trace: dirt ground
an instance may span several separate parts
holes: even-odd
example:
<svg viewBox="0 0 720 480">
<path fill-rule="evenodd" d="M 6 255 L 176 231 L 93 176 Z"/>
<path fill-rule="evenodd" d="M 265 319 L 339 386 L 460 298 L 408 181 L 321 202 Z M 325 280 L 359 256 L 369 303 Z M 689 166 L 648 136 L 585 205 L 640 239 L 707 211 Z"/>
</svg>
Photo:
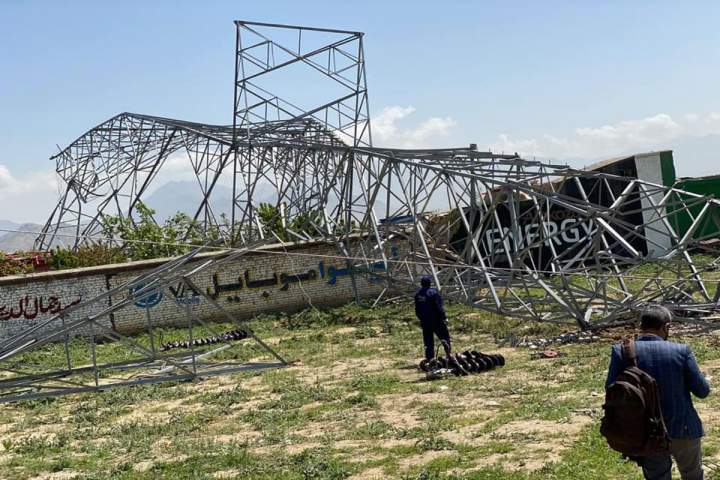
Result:
<svg viewBox="0 0 720 480">
<path fill-rule="evenodd" d="M 217 377 L 198 382 L 149 386 L 0 406 L 0 478 L 19 479 L 122 478 L 279 478 L 286 479 L 461 478 L 562 479 L 641 478 L 637 468 L 608 449 L 598 431 L 610 341 L 557 347 L 563 355 L 554 359 L 533 359 L 529 349 L 498 347 L 493 332 L 470 323 L 473 314 L 468 313 L 465 323 L 455 327 L 454 340 L 456 346 L 505 355 L 506 366 L 471 376 L 428 381 L 415 365 L 421 349 L 421 337 L 414 322 L 398 321 L 390 325 L 379 317 L 352 324 L 287 329 L 281 323 L 255 327 L 294 363 L 290 367 L 260 373 Z M 714 478 L 714 462 L 720 463 L 719 403 L 714 394 L 696 404 L 708 432 L 704 447 L 710 478 Z M 720 357 L 714 336 L 686 338 L 692 345 L 703 368 L 712 378 L 720 369 Z"/>
</svg>

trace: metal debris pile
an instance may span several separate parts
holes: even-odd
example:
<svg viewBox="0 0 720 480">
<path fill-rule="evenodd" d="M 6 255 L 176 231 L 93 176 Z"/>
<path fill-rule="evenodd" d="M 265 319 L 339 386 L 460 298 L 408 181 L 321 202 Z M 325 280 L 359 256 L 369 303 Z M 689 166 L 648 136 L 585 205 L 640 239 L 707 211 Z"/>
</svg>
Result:
<svg viewBox="0 0 720 480">
<path fill-rule="evenodd" d="M 430 360 L 424 359 L 420 362 L 419 367 L 422 371 L 426 372 L 428 379 L 441 378 L 448 375 L 461 376 L 466 376 L 472 373 L 478 373 L 500 367 L 505 366 L 505 358 L 499 354 L 486 354 L 473 350 L 467 350 L 461 353 L 457 353 L 446 356 L 439 356 Z"/>
<path fill-rule="evenodd" d="M 525 337 L 519 338 L 512 335 L 501 342 L 512 347 L 529 348 L 534 350 L 539 349 L 544 349 L 551 345 L 578 344 L 592 343 L 600 340 L 601 338 L 596 332 L 586 331 L 572 332 L 564 333 L 554 337 L 544 338 L 531 338 Z"/>
<path fill-rule="evenodd" d="M 195 175 L 186 196 L 197 199 L 192 220 L 178 232 L 179 238 L 212 238 L 224 246 L 255 249 L 279 241 L 321 242 L 336 246 L 338 270 L 352 276 L 356 301 L 361 301 L 357 277 L 379 284 L 376 301 L 413 292 L 417 275 L 430 275 L 444 296 L 491 313 L 519 319 L 576 325 L 584 330 L 616 324 L 653 303 L 664 304 L 678 315 L 703 320 L 720 315 L 717 273 L 720 262 L 720 200 L 637 178 L 594 170 L 575 170 L 567 165 L 524 159 L 517 155 L 478 151 L 475 142 L 465 147 L 402 149 L 373 145 L 362 32 L 236 20 L 233 117 L 218 125 L 124 112 L 90 129 L 53 157 L 62 192 L 34 247 L 43 251 L 67 236 L 74 238 L 73 248 L 105 238 L 103 219 L 113 215 L 133 223 L 160 178 L 167 174 L 171 158 L 179 160 Z M 642 156 L 652 173 L 670 159 L 655 152 Z M 309 85 L 324 85 L 307 93 L 298 82 L 298 71 Z M 225 185 L 232 185 L 232 196 L 225 194 Z"/>
<path fill-rule="evenodd" d="M 617 342 L 624 338 L 636 336 L 638 327 L 634 322 L 628 324 L 589 331 L 581 331 L 564 333 L 553 337 L 519 337 L 512 334 L 498 342 L 498 346 L 505 346 L 532 349 L 538 353 L 546 351 L 553 345 L 586 344 L 601 341 Z M 720 323 L 696 323 L 676 321 L 671 324 L 671 336 L 682 337 L 687 337 L 708 335 L 720 328 Z M 540 356 L 538 358 L 549 358 Z"/>
</svg>

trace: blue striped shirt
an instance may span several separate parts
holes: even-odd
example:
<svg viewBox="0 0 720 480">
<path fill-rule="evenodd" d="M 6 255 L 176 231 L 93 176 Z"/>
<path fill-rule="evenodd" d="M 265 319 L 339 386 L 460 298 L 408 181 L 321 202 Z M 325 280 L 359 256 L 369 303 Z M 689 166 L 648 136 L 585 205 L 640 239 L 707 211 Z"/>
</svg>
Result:
<svg viewBox="0 0 720 480">
<path fill-rule="evenodd" d="M 704 435 L 702 423 L 692 403 L 691 393 L 700 398 L 708 397 L 710 386 L 700 371 L 694 355 L 688 345 L 666 341 L 656 335 L 644 334 L 636 339 L 636 349 L 639 367 L 654 377 L 659 385 L 661 408 L 670 438 L 698 438 Z M 605 389 L 614 382 L 619 374 L 627 365 L 622 358 L 620 345 L 613 345 L 611 359 Z"/>
</svg>

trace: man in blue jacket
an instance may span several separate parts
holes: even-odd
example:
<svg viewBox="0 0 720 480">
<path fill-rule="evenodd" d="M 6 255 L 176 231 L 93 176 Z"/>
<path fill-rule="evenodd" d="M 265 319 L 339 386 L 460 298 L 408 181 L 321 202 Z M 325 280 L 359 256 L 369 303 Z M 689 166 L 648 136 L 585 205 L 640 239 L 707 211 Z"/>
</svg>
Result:
<svg viewBox="0 0 720 480">
<path fill-rule="evenodd" d="M 447 325 L 447 319 L 441 295 L 436 289 L 431 288 L 432 280 L 430 276 L 423 276 L 421 279 L 421 287 L 415 295 L 415 311 L 422 328 L 425 351 L 425 357 L 428 361 L 435 356 L 434 347 L 434 335 L 437 335 L 443 345 L 446 355 L 451 354 L 450 337 Z"/>
<path fill-rule="evenodd" d="M 708 382 L 700 371 L 693 353 L 688 345 L 667 341 L 672 313 L 662 306 L 650 306 L 641 315 L 641 331 L 636 340 L 636 351 L 639 367 L 655 378 L 659 386 L 661 409 L 671 442 L 670 452 L 649 457 L 642 458 L 640 462 L 645 478 L 655 480 L 671 480 L 672 456 L 675 460 L 683 480 L 703 480 L 703 473 L 701 461 L 701 438 L 704 434 L 701 421 L 692 403 L 691 393 L 700 398 L 706 398 L 711 390 Z M 621 371 L 627 366 L 622 357 L 620 345 L 615 345 L 612 349 L 611 359 L 605 387 L 609 387 L 614 382 Z"/>
</svg>

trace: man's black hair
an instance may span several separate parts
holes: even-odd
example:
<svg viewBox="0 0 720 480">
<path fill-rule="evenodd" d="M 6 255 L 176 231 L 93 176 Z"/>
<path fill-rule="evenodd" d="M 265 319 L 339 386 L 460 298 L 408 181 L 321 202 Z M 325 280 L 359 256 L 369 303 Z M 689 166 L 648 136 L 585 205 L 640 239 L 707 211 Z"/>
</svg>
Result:
<svg viewBox="0 0 720 480">
<path fill-rule="evenodd" d="M 432 279 L 430 276 L 426 275 L 421 278 L 421 286 L 426 287 L 430 287 L 432 283 Z"/>
<path fill-rule="evenodd" d="M 658 330 L 668 323 L 672 322 L 672 313 L 667 308 L 660 305 L 653 305 L 646 308 L 641 314 L 641 329 L 646 330 Z"/>
</svg>

